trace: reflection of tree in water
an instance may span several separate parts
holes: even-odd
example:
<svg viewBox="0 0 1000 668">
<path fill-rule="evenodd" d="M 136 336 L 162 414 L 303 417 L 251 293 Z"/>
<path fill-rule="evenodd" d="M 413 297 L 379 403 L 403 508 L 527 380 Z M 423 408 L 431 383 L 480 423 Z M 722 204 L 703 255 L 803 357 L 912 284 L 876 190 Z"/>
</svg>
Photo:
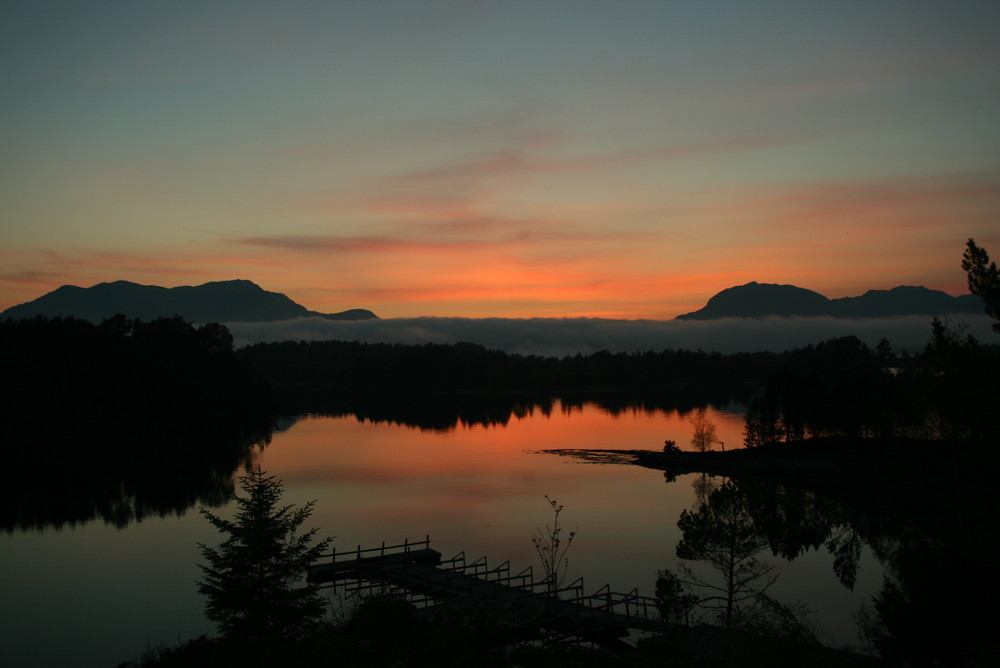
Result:
<svg viewBox="0 0 1000 668">
<path fill-rule="evenodd" d="M 465 393 L 407 392 L 350 395 L 316 391 L 285 398 L 284 410 L 290 414 L 307 415 L 352 416 L 363 422 L 404 426 L 426 431 L 448 432 L 461 427 L 497 427 L 537 415 L 548 416 L 557 411 L 569 415 L 593 407 L 614 417 L 631 414 L 664 415 L 692 410 L 686 400 L 670 395 L 649 396 L 621 394 L 617 395 L 576 393 L 569 395 L 554 393 L 521 392 L 501 393 L 477 392 Z M 729 402 L 718 399 L 719 404 Z"/>
<path fill-rule="evenodd" d="M 701 473 L 694 475 L 692 485 L 697 499 L 696 508 L 716 504 L 731 497 L 739 497 L 739 503 L 749 517 L 754 530 L 764 542 L 763 548 L 769 548 L 773 555 L 792 560 L 809 550 L 825 549 L 834 556 L 834 571 L 840 582 L 850 589 L 854 584 L 863 548 L 866 542 L 878 541 L 882 527 L 869 518 L 865 526 L 870 534 L 866 540 L 856 526 L 860 518 L 852 515 L 847 506 L 830 500 L 816 493 L 769 482 L 741 480 L 737 482 L 724 477 Z M 668 473 L 664 475 L 667 482 L 671 482 L 677 478 Z M 722 489 L 726 490 L 725 494 L 716 496 Z"/>
<path fill-rule="evenodd" d="M 270 392 L 234 353 L 228 329 L 215 323 L 195 327 L 180 318 L 162 318 L 147 322 L 118 315 L 98 325 L 74 318 L 7 320 L 0 322 L 0 361 L 9 385 L 19 390 L 4 406 L 15 419 L 8 421 L 2 449 L 9 479 L 0 491 L 0 529 L 8 531 L 78 523 L 100 518 L 120 528 L 145 517 L 178 513 L 195 504 L 220 505 L 232 491 L 232 472 L 250 456 L 250 445 L 268 440 L 273 422 Z"/>
<path fill-rule="evenodd" d="M 847 588 L 853 587 L 864 540 L 848 520 L 845 507 L 810 492 L 764 482 L 737 482 L 723 478 L 720 485 L 704 474 L 694 480 L 696 491 L 705 494 L 694 509 L 684 511 L 677 525 L 684 535 L 676 549 L 677 557 L 689 563 L 680 563 L 678 574 L 662 570 L 657 585 L 662 611 L 668 618 L 685 623 L 695 620 L 808 642 L 816 642 L 806 606 L 800 602 L 779 602 L 766 593 L 778 576 L 775 568 L 759 555 L 766 550 L 791 561 L 809 550 L 825 549 L 834 555 L 834 572 Z"/>
<path fill-rule="evenodd" d="M 927 666 L 991 666 L 1000 664 L 1000 637 L 996 634 L 993 615 L 985 613 L 1000 594 L 1000 574 L 996 567 L 996 556 L 1000 550 L 1000 538 L 995 530 L 996 489 L 975 475 L 976 484 L 953 489 L 941 484 L 942 491 L 925 490 L 931 501 L 916 508 L 909 520 L 882 531 L 872 546 L 885 568 L 882 588 L 858 615 L 862 634 L 882 656 L 894 665 Z"/>
<path fill-rule="evenodd" d="M 852 515 L 847 506 L 830 500 L 814 492 L 771 483 L 740 481 L 739 490 L 745 496 L 757 528 L 766 539 L 773 554 L 791 561 L 809 550 L 825 549 L 834 556 L 834 571 L 840 582 L 849 589 L 853 588 L 864 542 L 855 526 L 859 518 Z"/>
<path fill-rule="evenodd" d="M 60 455 L 43 460 L 23 458 L 13 467 L 15 474 L 0 494 L 0 530 L 9 531 L 73 526 L 98 519 L 120 528 L 147 518 L 179 515 L 195 505 L 217 507 L 226 503 L 233 491 L 233 473 L 241 467 L 249 467 L 260 446 L 269 441 L 269 432 L 244 435 L 237 431 L 225 436 L 216 432 L 200 435 L 195 433 L 183 444 L 158 443 L 153 439 L 130 445 L 137 451 L 134 457 L 122 456 L 118 458 L 107 455 L 118 450 L 108 445 L 115 436 L 109 433 L 95 442 L 86 442 L 82 437 L 69 447 L 59 449 Z"/>
<path fill-rule="evenodd" d="M 834 556 L 833 566 L 835 574 L 840 582 L 849 589 L 853 590 L 864 543 L 857 531 L 850 527 L 836 527 L 827 542 L 827 548 Z"/>
<path fill-rule="evenodd" d="M 695 494 L 696 502 L 696 506 L 708 503 L 710 495 L 718 489 L 719 484 L 715 476 L 705 473 L 695 474 L 692 486 Z"/>
<path fill-rule="evenodd" d="M 762 595 L 777 579 L 774 567 L 756 557 L 768 544 L 767 540 L 756 532 L 745 499 L 732 483 L 727 483 L 710 495 L 708 503 L 703 503 L 696 512 L 684 510 L 677 524 L 684 536 L 676 548 L 677 557 L 685 560 L 704 561 L 721 576 L 721 583 L 696 573 L 687 565 L 680 566 L 689 583 L 708 593 L 700 599 L 701 606 L 714 612 L 727 628 L 734 625 L 734 617 L 745 603 Z"/>
<path fill-rule="evenodd" d="M 857 614 L 862 635 L 890 665 L 924 666 L 994 666 L 1000 664 L 1000 655 L 993 616 L 987 612 L 1000 589 L 994 562 L 995 553 L 985 554 L 967 551 L 974 546 L 956 547 L 909 536 L 898 543 L 896 552 L 889 560 L 882 588 L 873 598 L 872 603 Z"/>
<path fill-rule="evenodd" d="M 883 588 L 859 615 L 860 632 L 880 655 L 896 665 L 995 665 L 1000 654 L 991 616 L 981 613 L 983 601 L 992 601 L 1000 591 L 1000 576 L 994 563 L 1000 540 L 992 528 L 996 492 L 980 484 L 956 489 L 944 484 L 922 485 L 906 497 L 897 489 L 880 503 L 870 500 L 860 504 L 834 500 L 822 494 L 763 481 L 730 481 L 709 495 L 708 503 L 683 513 L 679 526 L 685 534 L 676 551 L 681 559 L 700 560 L 712 568 L 694 577 L 684 565 L 677 576 L 666 570 L 658 583 L 666 615 L 682 624 L 693 594 L 698 600 L 713 599 L 713 606 L 703 618 L 738 627 L 757 626 L 758 631 L 796 636 L 802 631 L 800 611 L 769 598 L 765 592 L 771 575 L 758 553 L 766 549 L 789 561 L 811 550 L 825 550 L 833 556 L 834 574 L 846 588 L 853 588 L 865 546 L 886 570 Z"/>
<path fill-rule="evenodd" d="M 896 665 L 995 665 L 1000 654 L 990 616 L 981 614 L 982 601 L 992 601 L 1000 591 L 1000 580 L 993 562 L 1000 546 L 993 530 L 996 493 L 986 485 L 962 480 L 953 488 L 941 480 L 927 479 L 914 487 L 886 489 L 882 497 L 867 499 L 862 503 L 835 501 L 817 493 L 764 482 L 740 482 L 739 489 L 748 497 L 757 528 L 768 538 L 773 553 L 792 560 L 809 549 L 826 549 L 833 557 L 834 573 L 847 588 L 853 588 L 863 549 L 866 545 L 883 566 L 885 584 L 859 616 L 860 632 L 880 655 Z"/>
<path fill-rule="evenodd" d="M 677 558 L 690 561 L 705 562 L 712 570 L 708 573 L 681 563 L 679 578 L 668 572 L 661 573 L 658 588 L 661 598 L 674 599 L 663 607 L 676 613 L 678 608 L 687 609 L 694 603 L 707 614 L 708 619 L 727 628 L 746 627 L 750 619 L 746 613 L 753 609 L 758 616 L 762 603 L 769 600 L 765 592 L 778 579 L 774 567 L 756 556 L 769 545 L 768 539 L 757 531 L 746 498 L 733 483 L 727 482 L 709 495 L 708 503 L 702 503 L 696 511 L 685 510 L 677 523 L 684 535 L 676 549 Z M 679 584 L 688 587 L 692 593 L 680 594 Z"/>
</svg>

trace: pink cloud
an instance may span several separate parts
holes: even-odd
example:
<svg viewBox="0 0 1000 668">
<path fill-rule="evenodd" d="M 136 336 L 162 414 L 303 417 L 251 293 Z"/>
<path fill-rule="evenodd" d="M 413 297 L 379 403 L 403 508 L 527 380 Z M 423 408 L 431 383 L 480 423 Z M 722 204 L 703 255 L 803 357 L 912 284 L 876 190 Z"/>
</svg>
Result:
<svg viewBox="0 0 1000 668">
<path fill-rule="evenodd" d="M 49 285 L 65 276 L 64 272 L 52 271 L 25 270 L 23 271 L 17 271 L 0 273 L 0 282 L 10 283 L 28 286 L 40 286 Z"/>
<path fill-rule="evenodd" d="M 727 137 L 686 143 L 634 148 L 606 153 L 581 153 L 574 155 L 572 145 L 551 140 L 517 137 L 504 149 L 466 152 L 421 169 L 401 172 L 370 179 L 285 203 L 289 209 L 309 214 L 339 217 L 354 214 L 409 220 L 448 221 L 500 216 L 499 212 L 526 187 L 539 188 L 539 180 L 550 177 L 596 175 L 644 168 L 655 165 L 772 148 L 814 140 L 816 135 L 788 136 L 786 132 L 783 137 Z"/>
</svg>

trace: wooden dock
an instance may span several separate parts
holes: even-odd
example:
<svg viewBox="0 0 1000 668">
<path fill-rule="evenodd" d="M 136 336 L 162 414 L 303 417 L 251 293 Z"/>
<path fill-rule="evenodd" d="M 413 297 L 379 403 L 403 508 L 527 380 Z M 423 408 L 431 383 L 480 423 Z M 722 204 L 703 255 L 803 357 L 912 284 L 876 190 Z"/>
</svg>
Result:
<svg viewBox="0 0 1000 668">
<path fill-rule="evenodd" d="M 508 561 L 490 569 L 485 556 L 469 564 L 463 552 L 447 560 L 431 547 L 429 536 L 422 541 L 364 549 L 327 554 L 308 569 L 308 579 L 312 584 L 337 588 L 347 593 L 386 590 L 402 595 L 420 607 L 436 610 L 441 608 L 488 617 L 491 623 L 521 637 L 560 637 L 568 640 L 586 640 L 612 647 L 632 629 L 659 633 L 677 627 L 660 619 L 655 599 L 639 595 L 636 589 L 626 594 L 613 592 L 606 586 L 589 595 L 585 595 L 582 577 L 565 588 L 556 589 L 550 580 L 535 580 L 531 566 L 513 575 Z"/>
</svg>

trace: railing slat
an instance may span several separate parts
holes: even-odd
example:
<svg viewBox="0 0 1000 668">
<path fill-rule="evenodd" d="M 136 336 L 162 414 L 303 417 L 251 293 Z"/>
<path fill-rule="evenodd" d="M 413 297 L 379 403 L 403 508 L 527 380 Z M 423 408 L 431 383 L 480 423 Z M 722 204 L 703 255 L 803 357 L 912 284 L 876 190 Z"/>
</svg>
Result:
<svg viewBox="0 0 1000 668">
<path fill-rule="evenodd" d="M 630 622 L 646 624 L 640 628 L 650 629 L 649 624 L 661 624 L 656 598 L 640 595 L 637 587 L 626 593 L 614 592 L 607 583 L 590 595 L 584 594 L 584 580 L 581 576 L 565 587 L 557 587 L 552 576 L 536 581 L 532 565 L 512 576 L 509 560 L 491 569 L 486 555 L 468 564 L 464 550 L 448 560 L 441 560 L 437 552 L 433 563 L 421 563 L 415 558 L 392 559 L 392 555 L 409 554 L 430 546 L 429 533 L 423 541 L 411 542 L 407 536 L 402 544 L 388 545 L 383 540 L 378 547 L 363 549 L 359 543 L 353 551 L 339 552 L 333 547 L 329 555 L 333 562 L 364 558 L 376 568 L 366 573 L 364 565 L 347 565 L 354 575 L 321 587 L 343 591 L 352 596 L 360 592 L 381 589 L 401 594 L 415 605 L 425 608 L 445 604 L 450 600 L 481 596 L 484 601 L 504 600 L 515 609 L 526 602 L 541 601 L 553 595 L 557 602 L 545 603 L 543 616 L 538 616 L 540 608 L 536 603 L 528 603 L 529 620 L 540 625 L 563 623 L 572 624 L 565 637 L 582 637 L 586 628 L 629 627 Z M 316 568 L 323 569 L 319 561 Z"/>
</svg>

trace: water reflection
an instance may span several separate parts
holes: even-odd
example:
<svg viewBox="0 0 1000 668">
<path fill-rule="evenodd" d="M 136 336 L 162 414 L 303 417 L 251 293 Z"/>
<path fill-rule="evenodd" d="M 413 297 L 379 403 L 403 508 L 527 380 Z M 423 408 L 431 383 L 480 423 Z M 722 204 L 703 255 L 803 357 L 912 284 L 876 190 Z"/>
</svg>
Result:
<svg viewBox="0 0 1000 668">
<path fill-rule="evenodd" d="M 288 430 L 298 418 L 277 420 L 265 415 L 213 423 L 193 418 L 187 438 L 161 437 L 154 433 L 123 433 L 112 428 L 99 435 L 80 433 L 73 441 L 52 439 L 23 445 L 9 463 L 12 481 L 0 492 L 0 530 L 7 532 L 71 527 L 97 519 L 120 529 L 147 518 L 181 514 L 195 506 L 217 507 L 226 502 L 233 490 L 233 472 L 247 468 L 271 437 L 272 425 L 278 423 Z M 697 407 L 689 402 L 673 403 L 667 397 L 635 399 L 607 396 L 591 401 L 578 397 L 473 397 L 447 396 L 374 401 L 311 403 L 315 415 L 353 418 L 361 423 L 403 427 L 444 434 L 467 428 L 504 428 L 514 421 L 551 417 L 554 412 L 568 417 L 595 408 L 610 417 L 684 415 Z M 571 443 L 575 436 L 569 431 L 561 437 Z M 730 409 L 737 415 L 743 407 L 737 404 Z"/>
<path fill-rule="evenodd" d="M 777 578 L 773 567 L 758 555 L 768 549 L 773 556 L 793 561 L 806 552 L 824 547 L 833 556 L 834 572 L 846 589 L 853 589 L 862 551 L 863 541 L 842 507 L 810 492 L 769 483 L 743 482 L 702 474 L 695 478 L 693 485 L 697 500 L 693 509 L 683 511 L 677 524 L 683 536 L 676 548 L 677 557 L 688 562 L 707 562 L 715 576 L 696 570 L 690 563 L 681 563 L 679 567 L 683 575 L 680 580 L 698 592 L 697 601 L 713 622 L 728 627 L 758 626 L 776 611 L 782 613 L 777 617 L 788 622 L 790 608 L 788 602 L 778 603 L 765 594 Z M 796 626 L 798 635 L 804 627 Z"/>
<path fill-rule="evenodd" d="M 692 592 L 673 597 L 682 601 L 687 618 L 692 605 L 700 610 L 699 617 L 726 628 L 757 629 L 763 619 L 778 618 L 770 610 L 788 610 L 786 606 L 770 598 L 766 593 L 778 578 L 775 567 L 757 556 L 768 546 L 769 540 L 757 528 L 747 497 L 729 480 L 710 493 L 707 500 L 699 504 L 697 510 L 684 510 L 678 522 L 682 537 L 676 548 L 676 556 L 685 561 L 679 565 L 681 577 L 675 577 L 668 571 L 662 572 L 657 584 L 658 591 L 666 589 L 663 581 L 682 584 Z M 708 572 L 696 570 L 687 562 L 703 562 L 710 567 Z M 678 607 L 676 602 L 664 597 L 668 607 Z"/>
<path fill-rule="evenodd" d="M 271 433 L 266 423 L 254 425 L 243 425 L 246 430 L 215 430 L 196 432 L 182 442 L 159 441 L 153 436 L 130 441 L 110 432 L 102 438 L 89 440 L 82 436 L 70 443 L 58 442 L 35 443 L 33 448 L 25 447 L 9 466 L 9 480 L 0 491 L 0 530 L 7 532 L 64 528 L 99 520 L 120 529 L 148 518 L 179 515 L 196 505 L 216 507 L 226 503 L 233 490 L 233 472 L 250 466 L 254 456 L 270 439 Z"/>
<path fill-rule="evenodd" d="M 532 454 L 553 447 L 660 449 L 665 438 L 687 446 L 692 426 L 679 409 L 648 412 L 642 407 L 622 409 L 614 415 L 594 404 L 562 406 L 558 401 L 547 415 L 537 406 L 522 418 L 513 413 L 504 428 L 476 425 L 441 431 L 361 420 L 354 412 L 338 418 L 303 418 L 285 422 L 258 456 L 263 469 L 286 483 L 288 503 L 317 502 L 312 522 L 344 549 L 429 535 L 447 558 L 463 550 L 472 559 L 487 555 L 493 564 L 507 559 L 518 570 L 537 562 L 530 531 L 548 520 L 545 493 L 565 504 L 567 524 L 581 529 L 570 559 L 570 578 L 585 577 L 588 593 L 607 583 L 614 590 L 652 594 L 657 570 L 671 565 L 680 535 L 675 523 L 682 509 L 692 506 L 692 475 L 680 476 L 676 485 L 663 485 L 661 472 L 635 466 L 579 465 L 567 458 Z M 0 565 L 20 575 L 0 582 L 0 614 L 7 622 L 0 635 L 7 656 L 19 665 L 111 665 L 135 655 L 150 643 L 171 645 L 214 629 L 202 614 L 204 603 L 193 584 L 200 576 L 197 542 L 215 543 L 219 535 L 195 512 L 184 516 L 132 524 L 122 531 L 111 530 L 99 519 L 72 531 L 0 532 Z M 818 610 L 825 641 L 836 644 L 855 643 L 856 628 L 848 612 L 880 586 L 880 575 L 866 547 L 853 594 L 832 579 L 828 553 L 811 552 L 791 562 L 773 559 L 783 569 L 774 596 L 783 600 L 804 597 Z M 738 440 L 744 419 L 737 406 L 709 408 L 724 440 Z M 151 448 L 152 463 L 170 467 L 172 450 Z M 81 448 L 81 460 L 97 456 L 99 447 Z M 60 629 L 61 644 L 47 642 L 53 628 Z M 71 656 L 52 656 L 63 649 Z"/>
<path fill-rule="evenodd" d="M 597 395 L 550 395 L 438 394 L 429 396 L 409 395 L 390 398 L 348 400 L 343 398 L 301 400 L 286 408 L 292 414 L 338 417 L 352 416 L 363 422 L 404 426 L 427 431 L 447 432 L 466 427 L 505 427 L 513 420 L 521 420 L 537 415 L 548 416 L 557 411 L 567 415 L 581 412 L 589 406 L 613 417 L 638 414 L 655 415 L 677 413 L 683 416 L 706 406 L 723 407 L 741 415 L 745 412 L 747 397 L 741 392 L 704 392 L 685 396 L 669 394 L 635 396 L 612 393 Z"/>
<path fill-rule="evenodd" d="M 882 657 L 897 665 L 993 665 L 999 655 L 989 616 L 979 613 L 979 602 L 1000 595 L 1000 579 L 995 568 L 996 534 L 988 529 L 992 507 L 975 502 L 986 498 L 960 482 L 924 487 L 902 496 L 897 486 L 881 503 L 850 502 L 784 483 L 695 474 L 692 486 L 698 501 L 677 521 L 683 537 L 676 547 L 679 574 L 661 570 L 657 587 L 664 611 L 671 616 L 708 620 L 723 625 L 806 639 L 809 626 L 799 601 L 776 601 L 765 593 L 774 582 L 769 564 L 759 555 L 766 551 L 791 562 L 811 551 L 826 551 L 832 558 L 833 573 L 845 589 L 854 589 L 864 553 L 875 555 L 884 573 L 882 589 L 856 612 L 863 636 Z"/>
</svg>

